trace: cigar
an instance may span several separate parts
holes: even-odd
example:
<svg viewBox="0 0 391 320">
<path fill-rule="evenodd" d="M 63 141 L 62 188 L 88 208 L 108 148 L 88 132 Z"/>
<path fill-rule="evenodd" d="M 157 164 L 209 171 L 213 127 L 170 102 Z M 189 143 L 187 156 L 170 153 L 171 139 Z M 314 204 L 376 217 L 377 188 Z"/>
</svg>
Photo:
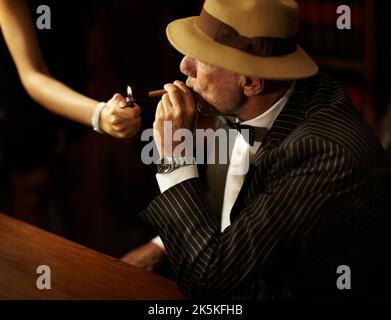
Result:
<svg viewBox="0 0 391 320">
<path fill-rule="evenodd" d="M 166 93 L 167 93 L 167 91 L 163 89 L 159 90 L 157 90 L 148 92 L 148 96 L 151 98 L 160 97 Z"/>
</svg>

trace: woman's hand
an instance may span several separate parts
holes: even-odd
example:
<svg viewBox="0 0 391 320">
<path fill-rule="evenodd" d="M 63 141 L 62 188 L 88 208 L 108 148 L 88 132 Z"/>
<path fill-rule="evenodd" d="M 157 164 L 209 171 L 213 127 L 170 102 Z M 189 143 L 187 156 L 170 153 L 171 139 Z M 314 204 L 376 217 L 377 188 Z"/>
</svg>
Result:
<svg viewBox="0 0 391 320">
<path fill-rule="evenodd" d="M 106 107 L 104 107 L 101 113 L 100 120 L 100 126 L 101 130 L 110 135 L 117 138 L 128 139 L 133 138 L 139 131 L 141 127 L 141 109 L 137 104 L 133 107 L 127 107 L 125 99 L 122 95 L 117 93 L 108 101 Z"/>
</svg>

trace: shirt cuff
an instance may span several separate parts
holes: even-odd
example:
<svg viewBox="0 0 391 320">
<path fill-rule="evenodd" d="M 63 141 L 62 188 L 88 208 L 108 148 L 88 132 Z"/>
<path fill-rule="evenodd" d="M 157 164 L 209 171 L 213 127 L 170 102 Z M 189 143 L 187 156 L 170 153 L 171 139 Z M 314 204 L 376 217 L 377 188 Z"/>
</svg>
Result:
<svg viewBox="0 0 391 320">
<path fill-rule="evenodd" d="M 151 240 L 151 243 L 155 244 L 161 248 L 165 250 L 164 244 L 163 243 L 160 237 L 158 236 L 157 236 Z"/>
<path fill-rule="evenodd" d="M 187 165 L 189 166 L 184 166 L 176 169 L 170 173 L 166 174 L 156 174 L 156 177 L 161 193 L 165 192 L 165 191 L 174 186 L 186 180 L 199 177 L 198 176 L 198 172 L 197 165 Z"/>
</svg>

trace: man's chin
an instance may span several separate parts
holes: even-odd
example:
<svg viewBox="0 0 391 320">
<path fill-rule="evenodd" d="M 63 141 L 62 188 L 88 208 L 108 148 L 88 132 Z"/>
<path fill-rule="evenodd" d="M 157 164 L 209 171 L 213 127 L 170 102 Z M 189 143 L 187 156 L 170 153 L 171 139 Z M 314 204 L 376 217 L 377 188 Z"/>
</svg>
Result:
<svg viewBox="0 0 391 320">
<path fill-rule="evenodd" d="M 221 114 L 217 109 L 212 106 L 208 104 L 207 105 L 203 103 L 199 102 L 197 102 L 197 109 L 201 115 L 206 116 L 216 116 Z"/>
<path fill-rule="evenodd" d="M 216 116 L 222 114 L 216 108 L 205 100 L 201 95 L 194 91 L 193 90 L 193 95 L 195 99 L 198 112 L 202 115 L 205 116 Z"/>
</svg>

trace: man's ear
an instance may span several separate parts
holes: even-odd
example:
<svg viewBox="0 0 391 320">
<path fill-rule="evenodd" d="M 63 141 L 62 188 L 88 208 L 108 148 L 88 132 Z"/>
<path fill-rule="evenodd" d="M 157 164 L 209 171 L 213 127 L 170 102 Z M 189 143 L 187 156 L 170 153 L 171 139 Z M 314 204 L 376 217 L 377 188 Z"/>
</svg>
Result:
<svg viewBox="0 0 391 320">
<path fill-rule="evenodd" d="M 242 85 L 244 95 L 248 97 L 258 95 L 263 91 L 264 87 L 264 79 L 256 77 L 241 76 L 241 87 Z"/>
</svg>

